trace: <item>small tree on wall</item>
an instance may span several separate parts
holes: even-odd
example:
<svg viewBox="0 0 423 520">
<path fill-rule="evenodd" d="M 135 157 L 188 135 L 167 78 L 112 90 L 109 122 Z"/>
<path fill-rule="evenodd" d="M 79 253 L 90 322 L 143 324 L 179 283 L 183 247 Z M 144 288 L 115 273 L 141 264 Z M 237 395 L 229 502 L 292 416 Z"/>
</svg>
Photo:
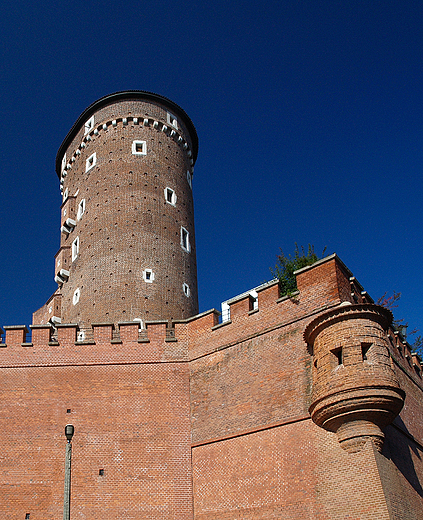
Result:
<svg viewBox="0 0 423 520">
<path fill-rule="evenodd" d="M 295 248 L 294 255 L 290 255 L 286 256 L 282 250 L 277 257 L 277 262 L 275 268 L 270 269 L 273 276 L 279 280 L 280 296 L 290 295 L 297 290 L 296 276 L 294 274 L 295 271 L 302 268 L 313 264 L 317 261 L 322 258 L 326 250 L 326 246 L 324 249 L 321 256 L 319 256 L 315 253 L 314 246 L 310 244 L 308 246 L 307 253 L 304 246 L 299 247 L 296 243 Z"/>
<path fill-rule="evenodd" d="M 385 292 L 375 303 L 391 310 L 398 307 L 398 303 L 401 298 L 401 293 L 399 292 L 393 291 L 393 294 L 388 296 L 388 292 Z M 409 324 L 402 319 L 394 319 L 393 323 L 394 327 L 398 330 L 405 339 L 407 339 L 407 336 L 414 336 L 418 331 L 418 329 L 413 329 L 410 333 L 408 330 Z M 421 335 L 418 335 L 410 345 L 413 351 L 423 358 L 423 339 Z"/>
</svg>

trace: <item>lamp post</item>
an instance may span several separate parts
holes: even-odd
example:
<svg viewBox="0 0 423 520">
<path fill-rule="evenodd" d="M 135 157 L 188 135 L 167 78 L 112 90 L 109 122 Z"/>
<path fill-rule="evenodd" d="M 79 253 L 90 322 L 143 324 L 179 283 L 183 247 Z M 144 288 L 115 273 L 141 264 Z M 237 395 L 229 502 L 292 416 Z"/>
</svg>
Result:
<svg viewBox="0 0 423 520">
<path fill-rule="evenodd" d="M 70 504 L 71 482 L 71 462 L 72 446 L 71 442 L 74 432 L 74 426 L 70 424 L 65 426 L 65 434 L 67 441 L 66 447 L 65 464 L 65 472 L 64 495 L 64 505 L 63 520 L 70 520 Z"/>
</svg>

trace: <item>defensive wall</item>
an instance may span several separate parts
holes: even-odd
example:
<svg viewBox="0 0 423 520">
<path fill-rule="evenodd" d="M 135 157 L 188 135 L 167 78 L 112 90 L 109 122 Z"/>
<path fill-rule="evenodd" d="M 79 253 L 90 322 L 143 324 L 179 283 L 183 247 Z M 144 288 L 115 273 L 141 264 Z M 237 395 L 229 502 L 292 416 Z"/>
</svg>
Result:
<svg viewBox="0 0 423 520">
<path fill-rule="evenodd" d="M 24 326 L 5 326 L 0 351 L 1 424 L 0 453 L 1 518 L 57 518 L 61 514 L 63 491 L 64 424 L 75 424 L 72 484 L 72 512 L 76 518 L 101 518 L 244 519 L 395 519 L 418 520 L 423 509 L 423 418 L 421 412 L 423 384 L 420 358 L 411 352 L 409 345 L 390 324 L 390 314 L 375 304 L 335 254 L 297 272 L 298 293 L 280 299 L 277 281 L 270 282 L 257 289 L 257 305 L 248 293 L 230 301 L 230 319 L 221 323 L 216 309 L 185 320 L 147 322 L 144 330 L 135 322 L 93 324 L 91 339 L 79 342 L 77 324 L 33 325 L 30 342 Z M 357 341 L 351 340 L 351 319 L 362 331 Z M 352 395 L 346 383 L 355 377 L 360 394 Z M 336 343 L 324 352 L 325 337 Z M 319 405 L 331 417 L 316 416 Z M 345 346 L 342 359 L 337 351 L 341 344 Z M 371 406 L 366 404 L 370 387 Z M 383 425 L 388 414 L 391 425 Z M 377 432 L 382 423 L 383 436 Z"/>
</svg>

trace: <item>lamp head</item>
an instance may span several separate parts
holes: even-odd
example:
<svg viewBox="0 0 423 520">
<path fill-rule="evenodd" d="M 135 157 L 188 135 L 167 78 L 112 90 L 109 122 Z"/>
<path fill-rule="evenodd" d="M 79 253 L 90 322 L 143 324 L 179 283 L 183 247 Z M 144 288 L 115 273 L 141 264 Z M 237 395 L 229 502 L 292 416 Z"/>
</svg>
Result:
<svg viewBox="0 0 423 520">
<path fill-rule="evenodd" d="M 65 427 L 65 435 L 69 443 L 70 442 L 71 442 L 74 432 L 74 426 L 71 424 L 67 424 Z"/>
</svg>

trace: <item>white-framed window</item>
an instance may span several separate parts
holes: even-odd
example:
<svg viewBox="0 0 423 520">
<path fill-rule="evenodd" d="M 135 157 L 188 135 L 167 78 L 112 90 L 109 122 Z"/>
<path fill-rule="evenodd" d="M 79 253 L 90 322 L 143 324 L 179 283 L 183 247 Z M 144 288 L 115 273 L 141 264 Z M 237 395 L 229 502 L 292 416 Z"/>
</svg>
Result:
<svg viewBox="0 0 423 520">
<path fill-rule="evenodd" d="M 77 216 L 77 220 L 80 220 L 85 211 L 85 199 L 83 199 L 79 202 L 78 207 Z"/>
<path fill-rule="evenodd" d="M 79 331 L 77 336 L 77 340 L 78 342 L 86 340 L 85 339 L 85 331 L 83 330 L 81 331 Z"/>
<path fill-rule="evenodd" d="M 73 305 L 75 305 L 79 302 L 80 298 L 80 289 L 78 288 L 74 291 L 73 298 Z"/>
<path fill-rule="evenodd" d="M 61 171 L 63 172 L 66 166 L 66 153 L 65 153 L 62 159 L 61 166 Z"/>
<path fill-rule="evenodd" d="M 221 313 L 222 319 L 222 323 L 230 320 L 230 307 L 228 303 L 226 302 L 222 302 L 221 307 L 222 311 Z"/>
<path fill-rule="evenodd" d="M 93 129 L 94 125 L 94 115 L 87 121 L 86 122 L 84 126 L 84 135 L 85 135 L 91 131 Z"/>
<path fill-rule="evenodd" d="M 254 291 L 250 291 L 249 295 L 249 299 L 250 311 L 259 309 L 258 308 L 258 295 L 257 291 L 253 290 Z"/>
<path fill-rule="evenodd" d="M 192 190 L 192 176 L 189 170 L 187 170 L 187 180 L 190 187 Z"/>
<path fill-rule="evenodd" d="M 78 257 L 79 251 L 79 237 L 76 237 L 74 241 L 72 243 L 72 263 Z"/>
<path fill-rule="evenodd" d="M 86 172 L 87 172 L 96 165 L 96 153 L 94 152 L 91 156 L 86 159 Z"/>
<path fill-rule="evenodd" d="M 143 272 L 143 280 L 148 283 L 152 283 L 154 280 L 155 276 L 152 270 L 153 269 L 145 269 Z"/>
<path fill-rule="evenodd" d="M 164 191 L 165 201 L 170 204 L 174 206 L 176 205 L 176 199 L 177 201 L 176 193 L 171 188 L 167 187 L 166 187 Z"/>
<path fill-rule="evenodd" d="M 141 330 L 145 328 L 144 325 L 144 323 L 142 319 L 140 318 L 134 318 L 133 320 L 134 322 L 138 322 L 139 324 L 139 330 Z"/>
<path fill-rule="evenodd" d="M 190 295 L 190 289 L 188 284 L 184 283 L 183 282 L 182 289 L 183 287 L 183 291 L 186 297 L 189 297 Z"/>
<path fill-rule="evenodd" d="M 189 232 L 185 229 L 186 228 L 181 227 L 181 246 L 185 251 L 190 252 Z"/>
<path fill-rule="evenodd" d="M 172 114 L 168 112 L 167 113 L 167 123 L 176 129 L 178 129 L 178 121 L 176 117 Z"/>
<path fill-rule="evenodd" d="M 66 188 L 63 194 L 63 202 L 67 200 L 68 196 L 68 192 L 69 192 L 68 188 Z"/>
<path fill-rule="evenodd" d="M 137 155 L 145 155 L 147 154 L 147 150 L 146 141 L 133 140 L 132 145 L 132 154 Z"/>
</svg>

